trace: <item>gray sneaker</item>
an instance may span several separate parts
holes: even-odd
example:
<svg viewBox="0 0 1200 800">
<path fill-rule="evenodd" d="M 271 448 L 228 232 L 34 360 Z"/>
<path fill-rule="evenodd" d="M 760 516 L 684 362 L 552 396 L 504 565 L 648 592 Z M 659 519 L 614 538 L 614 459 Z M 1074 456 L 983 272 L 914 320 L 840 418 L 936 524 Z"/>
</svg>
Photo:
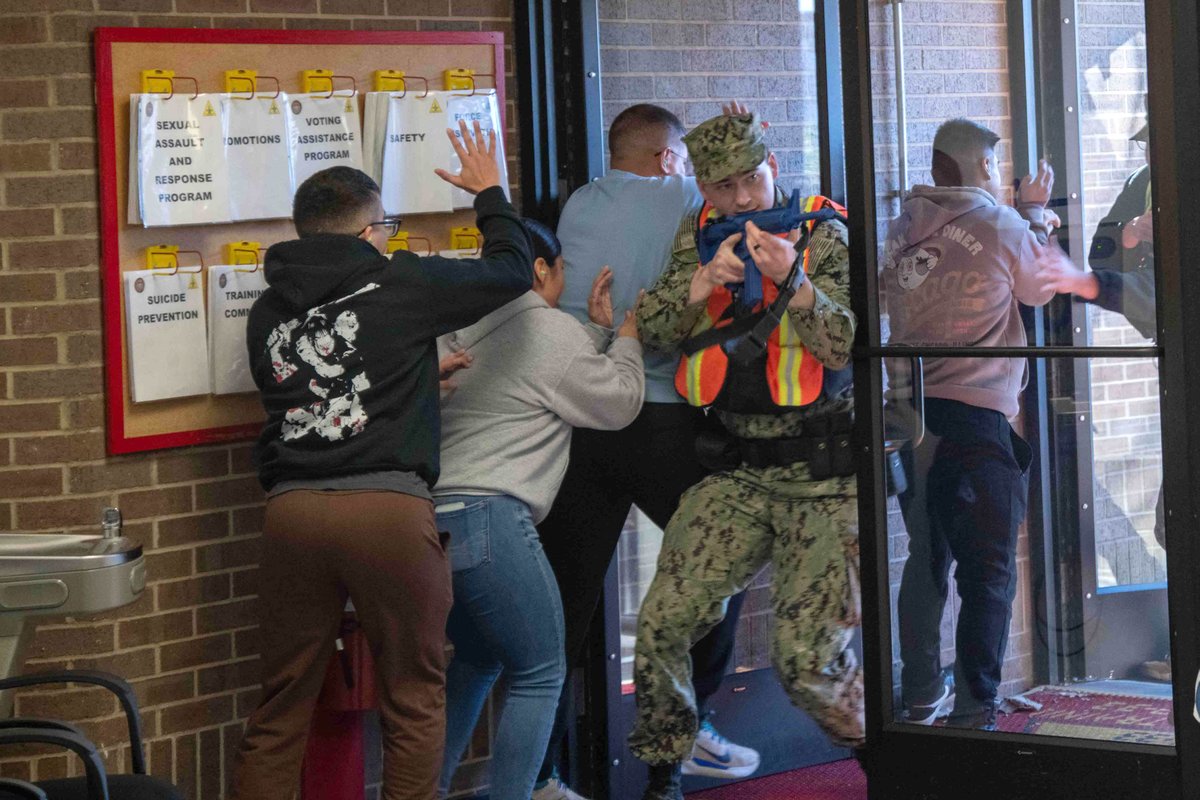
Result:
<svg viewBox="0 0 1200 800">
<path fill-rule="evenodd" d="M 588 800 L 571 789 L 560 780 L 557 775 L 553 775 L 544 786 L 539 789 L 535 789 L 531 796 L 531 800 Z"/>
</svg>

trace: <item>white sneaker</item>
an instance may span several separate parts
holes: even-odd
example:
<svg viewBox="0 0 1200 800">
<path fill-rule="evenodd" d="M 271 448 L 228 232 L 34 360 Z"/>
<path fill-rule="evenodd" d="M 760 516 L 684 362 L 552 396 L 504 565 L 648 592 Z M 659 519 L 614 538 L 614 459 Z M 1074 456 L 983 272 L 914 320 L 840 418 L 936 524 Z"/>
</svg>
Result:
<svg viewBox="0 0 1200 800">
<path fill-rule="evenodd" d="M 705 719 L 702 723 L 692 750 L 691 757 L 684 761 L 682 767 L 683 774 L 718 778 L 723 779 L 743 778 L 754 773 L 760 765 L 760 756 L 758 752 L 748 747 L 740 746 L 729 741 L 718 732 L 709 721 Z"/>
<path fill-rule="evenodd" d="M 931 726 L 938 720 L 949 716 L 953 707 L 955 699 L 955 693 L 952 679 L 948 678 L 944 680 L 941 696 L 928 703 L 916 704 L 905 704 L 903 714 L 903 720 L 907 723 L 926 726 Z"/>
<path fill-rule="evenodd" d="M 561 781 L 556 774 L 548 780 L 546 785 L 532 793 L 531 800 L 588 800 L 572 790 Z"/>
</svg>

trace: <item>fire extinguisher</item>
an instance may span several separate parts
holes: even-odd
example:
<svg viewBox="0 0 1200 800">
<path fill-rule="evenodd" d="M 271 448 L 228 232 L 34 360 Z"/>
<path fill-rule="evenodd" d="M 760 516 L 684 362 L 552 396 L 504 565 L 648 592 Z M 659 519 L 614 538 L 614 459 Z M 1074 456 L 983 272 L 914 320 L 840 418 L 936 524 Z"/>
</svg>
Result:
<svg viewBox="0 0 1200 800">
<path fill-rule="evenodd" d="M 373 662 L 366 639 L 354 614 L 349 612 L 344 615 L 312 720 L 302 771 L 301 800 L 365 800 L 365 758 L 363 725 L 365 713 L 378 707 Z"/>
</svg>

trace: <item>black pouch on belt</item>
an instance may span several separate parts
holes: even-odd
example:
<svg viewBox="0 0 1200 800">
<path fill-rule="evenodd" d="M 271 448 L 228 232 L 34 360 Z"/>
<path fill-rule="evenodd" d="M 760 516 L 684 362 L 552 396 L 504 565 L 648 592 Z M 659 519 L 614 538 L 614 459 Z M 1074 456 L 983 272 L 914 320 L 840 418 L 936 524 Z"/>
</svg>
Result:
<svg viewBox="0 0 1200 800">
<path fill-rule="evenodd" d="M 695 449 L 699 462 L 707 468 L 713 471 L 722 471 L 734 469 L 742 463 L 736 438 L 732 436 L 723 429 L 710 427 L 697 433 L 695 443 Z"/>
<path fill-rule="evenodd" d="M 809 470 L 812 480 L 823 480 L 834 477 L 847 477 L 855 474 L 856 468 L 852 443 L 852 433 L 853 419 L 849 414 L 840 414 L 829 417 L 817 419 L 805 424 L 804 437 L 813 439 L 809 457 Z"/>
</svg>

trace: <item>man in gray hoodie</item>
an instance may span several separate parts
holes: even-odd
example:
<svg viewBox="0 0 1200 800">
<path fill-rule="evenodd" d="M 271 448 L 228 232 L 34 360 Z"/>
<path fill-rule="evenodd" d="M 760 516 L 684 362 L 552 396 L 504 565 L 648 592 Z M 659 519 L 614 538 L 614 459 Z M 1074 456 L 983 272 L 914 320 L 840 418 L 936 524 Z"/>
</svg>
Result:
<svg viewBox="0 0 1200 800">
<path fill-rule="evenodd" d="M 1018 530 L 1027 509 L 1027 473 L 1033 451 L 1008 423 L 1019 411 L 1019 396 L 1027 377 L 1027 359 L 960 356 L 924 360 L 926 439 L 903 455 L 909 481 L 900 499 L 910 541 L 898 602 L 902 693 L 906 721 L 927 725 L 948 714 L 953 724 L 994 730 L 995 706 L 1017 582 L 1015 556 Z M 890 343 L 921 346 L 1018 347 L 1027 343 L 1017 303 L 1040 307 L 1055 294 L 1038 272 L 1047 261 L 1065 259 L 1058 247 L 1045 247 L 1054 216 L 1045 210 L 1054 176 L 1046 161 L 1020 183 L 1016 209 L 997 202 L 1003 187 L 995 151 L 999 136 L 977 123 L 958 118 L 942 125 L 935 136 L 932 172 L 935 186 L 915 186 L 889 227 L 879 285 L 889 319 Z M 942 677 L 940 625 L 948 590 L 950 560 L 957 561 L 956 582 L 962 604 L 956 630 L 955 679 Z M 897 374 L 893 358 L 888 361 L 890 402 L 905 395 L 908 376 Z"/>
</svg>

